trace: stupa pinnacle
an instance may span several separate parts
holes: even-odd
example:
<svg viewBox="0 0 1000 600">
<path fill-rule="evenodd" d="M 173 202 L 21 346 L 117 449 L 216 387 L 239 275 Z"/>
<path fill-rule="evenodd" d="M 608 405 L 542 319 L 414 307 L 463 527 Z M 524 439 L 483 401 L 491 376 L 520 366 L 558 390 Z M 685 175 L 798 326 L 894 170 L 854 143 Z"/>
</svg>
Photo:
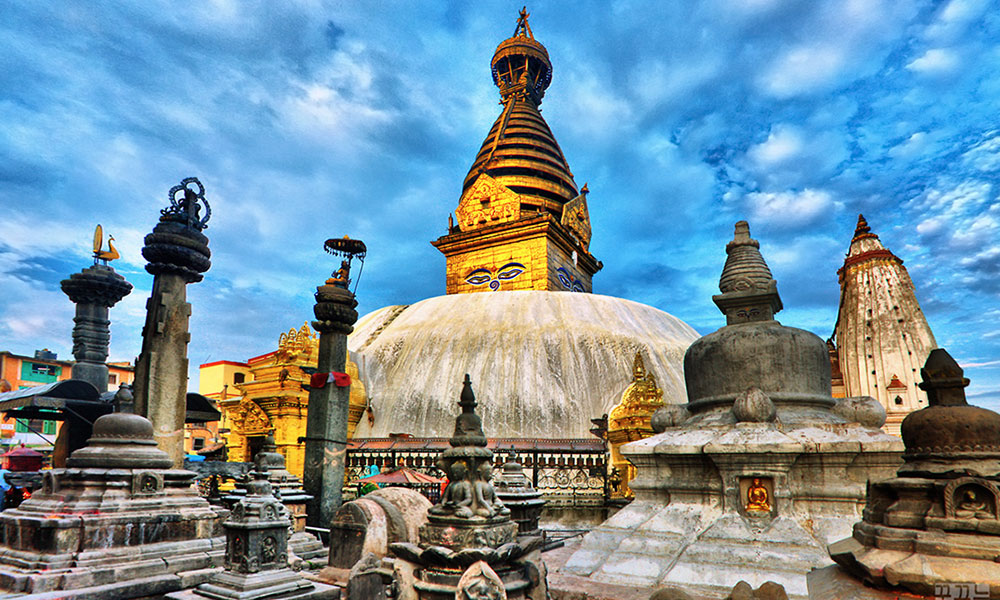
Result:
<svg viewBox="0 0 1000 600">
<path fill-rule="evenodd" d="M 934 337 L 916 299 L 914 285 L 902 261 L 883 245 L 870 228 L 863 215 L 859 215 L 856 229 L 843 266 L 838 272 L 841 288 L 841 301 L 835 330 L 836 354 L 843 377 L 844 396 L 873 396 L 885 407 L 887 415 L 885 430 L 896 435 L 906 414 L 926 406 L 926 395 L 918 389 L 918 372 L 926 356 L 936 345 Z"/>
<path fill-rule="evenodd" d="M 587 185 L 579 188 L 560 148 L 538 108 L 551 81 L 552 67 L 546 48 L 534 38 L 525 9 L 521 10 L 513 36 L 499 43 L 491 62 L 492 79 L 500 91 L 502 110 L 483 143 L 463 183 L 463 190 L 453 221 L 449 219 L 448 234 L 431 243 L 447 256 L 447 293 L 508 290 L 592 291 L 592 276 L 603 266 L 588 251 L 592 231 L 587 206 Z"/>
</svg>

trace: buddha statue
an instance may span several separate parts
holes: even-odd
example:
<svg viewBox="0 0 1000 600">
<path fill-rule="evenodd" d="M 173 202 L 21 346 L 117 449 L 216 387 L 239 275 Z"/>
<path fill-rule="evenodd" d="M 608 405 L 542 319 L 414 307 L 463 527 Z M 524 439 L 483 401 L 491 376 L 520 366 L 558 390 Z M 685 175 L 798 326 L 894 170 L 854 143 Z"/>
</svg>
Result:
<svg viewBox="0 0 1000 600">
<path fill-rule="evenodd" d="M 966 489 L 963 494 L 963 498 L 956 508 L 955 515 L 960 518 L 977 519 L 989 519 L 993 517 L 988 508 L 987 502 L 979 498 L 974 489 Z"/>
<path fill-rule="evenodd" d="M 760 478 L 754 477 L 747 491 L 747 503 L 745 509 L 748 512 L 759 512 L 768 513 L 772 510 L 769 501 L 769 494 L 766 488 L 762 483 Z"/>
</svg>

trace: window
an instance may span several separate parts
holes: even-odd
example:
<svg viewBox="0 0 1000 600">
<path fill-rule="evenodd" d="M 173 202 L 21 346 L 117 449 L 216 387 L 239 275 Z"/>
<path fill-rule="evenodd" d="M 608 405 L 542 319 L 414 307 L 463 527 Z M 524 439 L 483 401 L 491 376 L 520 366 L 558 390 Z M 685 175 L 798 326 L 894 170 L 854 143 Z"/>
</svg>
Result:
<svg viewBox="0 0 1000 600">
<path fill-rule="evenodd" d="M 192 441 L 192 450 L 197 451 L 203 449 L 205 446 L 205 438 L 201 437 L 194 437 Z"/>
<path fill-rule="evenodd" d="M 241 384 L 245 382 L 245 374 L 243 373 L 235 373 L 233 377 L 234 384 Z"/>
<path fill-rule="evenodd" d="M 46 420 L 42 422 L 42 427 L 41 431 L 45 434 L 55 434 L 57 431 L 57 421 Z"/>
<path fill-rule="evenodd" d="M 903 403 L 903 401 L 901 397 L 900 396 L 896 396 L 894 399 L 894 403 L 897 405 L 902 405 Z"/>
<path fill-rule="evenodd" d="M 110 373 L 108 377 L 108 382 L 109 386 L 117 385 L 118 381 L 118 375 L 114 373 Z"/>
</svg>

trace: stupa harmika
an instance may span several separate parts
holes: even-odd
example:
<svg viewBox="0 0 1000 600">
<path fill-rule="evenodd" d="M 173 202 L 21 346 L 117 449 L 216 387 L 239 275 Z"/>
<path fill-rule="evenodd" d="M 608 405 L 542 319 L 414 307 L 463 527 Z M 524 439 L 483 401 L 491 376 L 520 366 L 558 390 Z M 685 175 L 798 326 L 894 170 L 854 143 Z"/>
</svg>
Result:
<svg viewBox="0 0 1000 600">
<path fill-rule="evenodd" d="M 783 584 L 792 598 L 806 597 L 806 574 L 813 568 L 831 563 L 825 545 L 848 534 L 863 509 L 867 480 L 888 477 L 899 463 L 901 441 L 877 429 L 884 423 L 884 410 L 870 398 L 832 399 L 828 351 L 823 341 L 810 332 L 780 325 L 773 317 L 782 307 L 776 285 L 746 222 L 739 223 L 727 250 L 728 257 L 714 301 L 726 317 L 727 325 L 695 342 L 686 352 L 684 364 L 689 404 L 664 406 L 653 416 L 653 428 L 663 433 L 621 446 L 621 453 L 637 467 L 637 477 L 630 483 L 637 499 L 587 535 L 564 569 L 600 582 L 646 586 L 678 584 L 695 592 L 723 596 L 741 579 L 758 586 L 769 580 Z"/>
<path fill-rule="evenodd" d="M 863 215 L 859 215 L 857 226 L 842 268 L 838 272 L 841 288 L 841 299 L 834 337 L 836 342 L 835 359 L 840 367 L 844 396 L 870 396 L 876 398 L 887 411 L 886 431 L 896 435 L 900 434 L 900 425 L 908 413 L 926 406 L 927 395 L 918 388 L 918 370 L 930 352 L 936 345 L 934 337 L 916 299 L 914 285 L 901 259 L 884 247 L 876 234 L 872 233 Z"/>
</svg>

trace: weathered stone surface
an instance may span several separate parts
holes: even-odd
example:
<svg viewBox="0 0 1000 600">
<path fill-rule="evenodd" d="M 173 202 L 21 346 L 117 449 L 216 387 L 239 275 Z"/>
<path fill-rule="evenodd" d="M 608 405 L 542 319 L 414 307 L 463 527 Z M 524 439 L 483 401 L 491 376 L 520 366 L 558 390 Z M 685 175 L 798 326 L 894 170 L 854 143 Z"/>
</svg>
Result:
<svg viewBox="0 0 1000 600">
<path fill-rule="evenodd" d="M 832 410 L 836 414 L 842 417 L 849 423 L 859 423 L 867 427 L 880 428 L 886 423 L 886 412 L 883 406 L 876 400 L 868 395 L 859 397 L 850 397 L 839 399 Z"/>
<path fill-rule="evenodd" d="M 958 364 L 942 349 L 933 350 L 923 369 L 921 388 L 927 392 L 929 406 L 906 417 L 902 426 L 906 451 L 897 477 L 885 479 L 869 486 L 863 520 L 854 526 L 853 536 L 829 545 L 830 556 L 853 576 L 879 587 L 900 589 L 927 596 L 952 594 L 942 586 L 981 584 L 989 598 L 1000 598 L 1000 515 L 1000 414 L 967 405 L 963 389 L 969 383 Z"/>
<path fill-rule="evenodd" d="M 128 582 L 167 576 L 163 581 L 177 581 L 173 574 L 212 567 L 221 563 L 224 543 L 219 530 L 219 516 L 193 488 L 194 472 L 169 469 L 170 457 L 156 447 L 150 422 L 136 415 L 113 414 L 100 417 L 95 423 L 90 445 L 73 453 L 68 461 L 70 468 L 45 472 L 43 489 L 17 507 L 0 513 L 4 541 L 0 548 L 0 587 L 13 592 L 32 593 L 60 590 L 66 596 L 86 587 L 122 585 L 129 590 Z"/>
<path fill-rule="evenodd" d="M 691 414 L 684 405 L 676 404 L 666 404 L 658 409 L 651 417 L 651 426 L 654 432 L 660 433 L 669 428 L 678 426 L 686 420 Z"/>
<path fill-rule="evenodd" d="M 733 404 L 732 411 L 737 422 L 750 422 L 761 423 L 773 421 L 777 414 L 774 404 L 764 392 L 756 387 L 751 387 L 741 394 L 737 396 Z"/>
<path fill-rule="evenodd" d="M 457 294 L 427 299 L 406 307 L 387 307 L 362 317 L 348 341 L 352 356 L 363 355 L 367 387 L 377 411 L 373 427 L 364 418 L 358 426 L 356 437 L 384 437 L 399 431 L 428 436 L 450 431 L 453 421 L 451 385 L 469 372 L 479 393 L 490 400 L 479 409 L 489 436 L 557 438 L 590 438 L 590 419 L 608 412 L 607 382 L 622 381 L 622 373 L 629 373 L 635 352 L 641 350 L 650 371 L 656 373 L 666 402 L 684 402 L 682 363 L 683 353 L 698 334 L 683 322 L 657 309 L 624 299 L 592 294 L 553 293 L 541 291 L 506 291 L 502 293 Z"/>
<path fill-rule="evenodd" d="M 860 514 L 868 478 L 890 475 L 898 465 L 901 445 L 896 438 L 833 413 L 827 346 L 812 333 L 783 326 L 772 318 L 782 305 L 775 284 L 744 224 L 738 224 L 720 286 L 723 293 L 713 299 L 727 318 L 727 326 L 692 343 L 685 357 L 689 417 L 654 436 L 622 446 L 621 452 L 637 467 L 637 476 L 630 484 L 637 499 L 586 536 L 563 570 L 598 582 L 652 587 L 671 583 L 693 593 L 719 598 L 730 592 L 735 581 L 744 580 L 757 587 L 771 580 L 785 587 L 790 598 L 806 598 L 806 572 L 829 563 L 825 545 L 848 530 Z"/>
</svg>

